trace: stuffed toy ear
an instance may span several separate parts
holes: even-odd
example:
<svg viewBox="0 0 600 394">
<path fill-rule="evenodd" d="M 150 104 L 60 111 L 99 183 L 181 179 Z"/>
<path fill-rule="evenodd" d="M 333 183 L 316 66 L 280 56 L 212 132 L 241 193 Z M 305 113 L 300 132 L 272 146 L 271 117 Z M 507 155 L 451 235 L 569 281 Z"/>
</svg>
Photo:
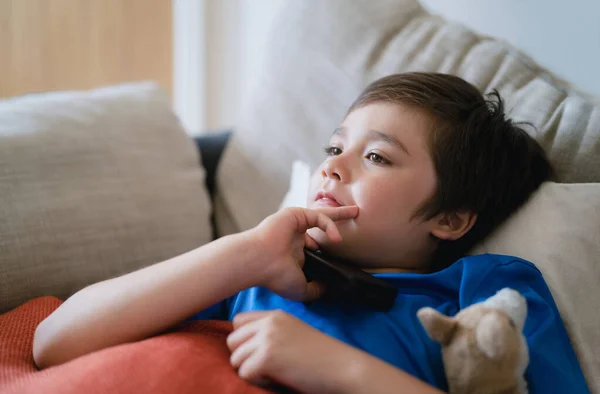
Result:
<svg viewBox="0 0 600 394">
<path fill-rule="evenodd" d="M 430 338 L 442 345 L 447 345 L 453 336 L 457 326 L 457 322 L 453 319 L 444 315 L 432 308 L 426 307 L 427 308 L 422 308 L 417 312 L 417 316 L 424 328 Z"/>
<path fill-rule="evenodd" d="M 497 360 L 503 356 L 505 348 L 507 345 L 507 337 L 506 327 L 496 313 L 491 313 L 482 317 L 476 328 L 476 340 L 479 348 L 488 358 Z"/>
</svg>

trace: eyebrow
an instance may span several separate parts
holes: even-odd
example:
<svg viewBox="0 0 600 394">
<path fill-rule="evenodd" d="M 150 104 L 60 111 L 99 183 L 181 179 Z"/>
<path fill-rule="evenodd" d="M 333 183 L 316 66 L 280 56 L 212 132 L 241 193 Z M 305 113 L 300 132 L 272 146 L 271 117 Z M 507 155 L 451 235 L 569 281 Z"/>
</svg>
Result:
<svg viewBox="0 0 600 394">
<path fill-rule="evenodd" d="M 346 129 L 345 127 L 339 127 L 334 130 L 333 135 L 338 135 L 342 136 L 345 135 Z"/>
<path fill-rule="evenodd" d="M 410 154 L 405 145 L 400 141 L 391 135 L 381 131 L 373 130 L 375 129 L 369 129 L 368 134 L 369 138 L 378 141 L 382 141 L 395 146 L 399 148 L 407 154 L 410 155 Z M 346 129 L 345 127 L 340 127 L 335 129 L 333 135 L 345 135 Z"/>
</svg>

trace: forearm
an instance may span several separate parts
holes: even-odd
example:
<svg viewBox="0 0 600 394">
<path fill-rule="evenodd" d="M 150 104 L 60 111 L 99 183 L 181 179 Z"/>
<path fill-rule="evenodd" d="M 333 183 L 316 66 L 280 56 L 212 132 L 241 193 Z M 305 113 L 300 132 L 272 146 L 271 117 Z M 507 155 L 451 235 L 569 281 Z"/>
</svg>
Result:
<svg viewBox="0 0 600 394">
<path fill-rule="evenodd" d="M 443 394 L 443 392 L 405 372 L 363 351 L 329 337 L 330 343 L 320 345 L 320 357 L 309 362 L 314 365 L 312 369 L 316 376 L 299 380 L 300 384 L 295 386 L 299 391 L 309 393 L 336 394 L 395 394 L 399 393 L 408 394 Z"/>
<path fill-rule="evenodd" d="M 367 353 L 344 344 L 345 350 L 342 360 L 344 360 L 344 366 L 337 379 L 336 392 L 352 394 L 396 394 L 400 392 L 404 394 L 443 394 L 443 392 L 405 372 Z"/>
<path fill-rule="evenodd" d="M 259 258 L 250 236 L 248 232 L 223 238 L 179 256 L 120 277 L 95 284 L 83 289 L 71 297 L 37 327 L 34 340 L 34 358 L 39 368 L 61 363 L 81 355 L 113 345 L 142 339 L 157 333 L 214 304 L 241 290 L 255 285 L 259 280 L 260 270 L 257 264 Z"/>
</svg>

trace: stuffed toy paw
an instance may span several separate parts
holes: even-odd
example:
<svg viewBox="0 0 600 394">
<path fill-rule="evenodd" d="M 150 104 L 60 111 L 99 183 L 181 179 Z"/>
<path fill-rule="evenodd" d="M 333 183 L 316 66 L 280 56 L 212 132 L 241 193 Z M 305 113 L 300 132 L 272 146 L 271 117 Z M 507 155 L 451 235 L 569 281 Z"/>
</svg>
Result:
<svg viewBox="0 0 600 394">
<path fill-rule="evenodd" d="M 418 311 L 417 316 L 431 339 L 441 344 L 443 361 L 450 394 L 524 394 L 528 393 L 524 373 L 529 361 L 529 354 L 523 330 L 527 312 L 526 299 L 513 289 L 505 288 L 483 302 L 472 305 L 462 310 L 453 317 L 446 316 L 431 308 L 422 308 Z"/>
</svg>

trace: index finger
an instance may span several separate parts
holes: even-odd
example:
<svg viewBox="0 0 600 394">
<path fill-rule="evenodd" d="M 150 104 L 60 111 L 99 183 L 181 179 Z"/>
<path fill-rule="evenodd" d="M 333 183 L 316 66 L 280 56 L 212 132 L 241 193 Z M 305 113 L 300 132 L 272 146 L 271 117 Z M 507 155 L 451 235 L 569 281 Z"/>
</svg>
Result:
<svg viewBox="0 0 600 394">
<path fill-rule="evenodd" d="M 352 206 L 331 207 L 315 208 L 314 210 L 327 216 L 334 221 L 346 220 L 354 218 L 358 216 L 359 208 L 355 205 L 351 205 Z"/>
<path fill-rule="evenodd" d="M 317 210 L 306 209 L 302 208 L 292 208 L 291 211 L 293 213 L 296 220 L 296 228 L 298 232 L 305 233 L 309 228 L 317 227 L 324 231 L 333 242 L 337 242 L 341 240 L 341 236 L 333 220 L 324 213 Z"/>
</svg>

